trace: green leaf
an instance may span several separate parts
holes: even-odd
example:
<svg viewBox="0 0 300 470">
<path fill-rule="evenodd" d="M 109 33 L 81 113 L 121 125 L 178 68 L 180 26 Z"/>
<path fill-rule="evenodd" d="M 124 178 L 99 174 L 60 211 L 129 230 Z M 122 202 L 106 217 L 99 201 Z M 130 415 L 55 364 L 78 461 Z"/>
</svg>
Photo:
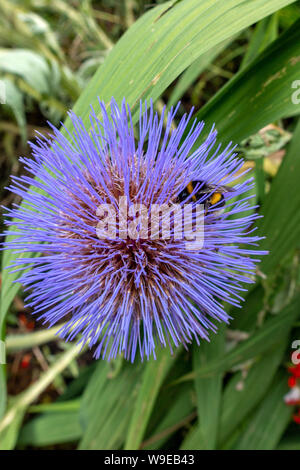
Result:
<svg viewBox="0 0 300 470">
<path fill-rule="evenodd" d="M 195 416 L 194 405 L 192 398 L 192 391 L 190 387 L 186 385 L 176 388 L 176 396 L 174 400 L 172 398 L 172 392 L 175 388 L 167 388 L 166 390 L 168 393 L 169 401 L 165 403 L 164 409 L 160 409 L 159 414 L 160 420 L 158 425 L 150 436 L 143 442 L 142 449 L 152 450 L 155 449 L 161 449 L 168 439 L 176 432 L 185 425 Z M 159 402 L 161 401 L 161 395 L 160 393 Z"/>
<path fill-rule="evenodd" d="M 222 403 L 222 410 L 220 422 L 220 433 L 219 440 L 222 445 L 228 439 L 230 435 L 249 413 L 258 405 L 265 394 L 272 381 L 278 367 L 283 357 L 286 345 L 286 337 L 281 343 L 271 350 L 250 367 L 245 378 L 241 372 L 236 373 L 231 379 L 227 385 L 224 392 L 224 397 Z"/>
<path fill-rule="evenodd" d="M 130 105 L 138 112 L 138 103 L 141 98 L 156 100 L 174 79 L 201 55 L 248 26 L 294 1 L 288 0 L 253 0 L 249 3 L 242 0 L 201 0 L 184 0 L 173 5 L 174 2 L 167 2 L 155 8 L 144 15 L 130 28 L 116 45 L 82 94 L 75 107 L 75 113 L 85 108 L 85 113 L 80 113 L 85 121 L 88 113 L 87 103 L 96 105 L 96 93 L 109 104 L 112 95 L 119 103 L 125 95 Z"/>
<path fill-rule="evenodd" d="M 135 403 L 133 414 L 130 423 L 124 448 L 127 450 L 133 450 L 138 449 L 142 441 L 151 413 L 164 379 L 169 371 L 171 366 L 174 362 L 174 357 L 171 356 L 169 349 L 163 349 L 157 351 L 157 358 L 155 361 L 152 357 L 145 367 L 142 377 L 141 385 Z"/>
<path fill-rule="evenodd" d="M 80 367 L 79 374 L 74 380 L 70 382 L 64 392 L 60 395 L 55 403 L 58 405 L 61 401 L 64 402 L 68 402 L 73 399 L 82 395 L 83 391 L 86 387 L 90 380 L 94 371 L 95 371 L 97 364 L 96 360 L 92 362 L 92 363 L 83 367 L 83 366 Z"/>
<path fill-rule="evenodd" d="M 233 317 L 233 320 L 230 325 L 232 329 L 244 331 L 252 331 L 256 328 L 258 316 L 264 306 L 264 298 L 265 292 L 263 287 L 261 283 L 259 283 L 249 292 L 246 298 L 246 302 L 244 304 L 241 312 L 241 309 L 236 307 L 232 309 L 230 313 Z"/>
<path fill-rule="evenodd" d="M 9 425 L 4 431 L 0 431 L 0 450 L 10 450 L 14 449 L 22 423 L 25 412 L 25 408 L 18 408 L 11 421 Z"/>
<path fill-rule="evenodd" d="M 180 447 L 180 450 L 202 450 L 206 449 L 206 440 L 202 432 L 202 428 L 198 425 L 195 425 L 189 432 L 183 441 Z"/>
<path fill-rule="evenodd" d="M 296 432 L 290 435 L 285 436 L 279 443 L 276 449 L 279 450 L 300 450 L 300 446 L 299 431 L 297 430 L 299 432 Z"/>
<path fill-rule="evenodd" d="M 198 369 L 178 379 L 175 383 L 192 380 L 198 375 L 200 377 L 212 377 L 214 373 L 228 370 L 234 366 L 256 357 L 264 353 L 274 345 L 281 342 L 283 335 L 287 334 L 293 323 L 299 315 L 299 311 L 300 293 L 293 300 L 281 313 L 266 320 L 262 327 L 255 332 L 251 337 L 231 350 L 218 360 L 214 360 Z"/>
<path fill-rule="evenodd" d="M 105 361 L 99 360 L 98 365 L 84 393 L 80 413 L 80 421 L 84 431 L 83 437 L 79 445 L 79 449 L 85 450 L 110 449 L 119 449 L 125 440 L 129 422 L 131 418 L 140 382 L 141 364 L 124 364 L 120 370 L 113 368 Z"/>
<path fill-rule="evenodd" d="M 299 4 L 300 3 L 296 2 L 282 9 L 278 12 L 280 26 L 285 29 L 291 26 L 300 16 L 300 11 Z"/>
<path fill-rule="evenodd" d="M 197 396 L 198 424 L 201 430 L 199 435 L 203 436 L 205 449 L 216 449 L 217 436 L 219 425 L 220 408 L 222 389 L 222 382 L 223 374 L 221 372 L 215 374 L 211 377 L 206 378 L 195 375 L 195 384 Z M 196 344 L 193 349 L 193 354 L 194 370 L 197 370 L 214 360 L 216 361 L 224 355 L 225 349 L 225 324 L 220 327 L 218 333 L 211 336 L 210 343 L 202 341 L 199 348 Z"/>
<path fill-rule="evenodd" d="M 18 441 L 18 446 L 24 446 L 29 445 L 38 447 L 70 442 L 79 440 L 82 434 L 82 429 L 79 422 L 79 415 L 78 411 L 60 411 L 62 412 L 46 413 L 33 419 L 27 423 L 25 425 L 22 429 Z"/>
<path fill-rule="evenodd" d="M 2 417 L 4 415 L 7 403 L 6 384 L 6 373 L 5 365 L 1 364 L 0 365 L 0 391 L 1 389 L 0 398 L 0 417 Z"/>
<path fill-rule="evenodd" d="M 237 443 L 233 448 L 239 450 L 271 450 L 276 447 L 291 418 L 292 408 L 286 405 L 283 398 L 288 389 L 287 384 L 287 375 L 284 373 L 279 373 L 273 382 L 270 389 L 258 408 L 253 415 L 252 419 L 248 422 L 245 430 L 239 438 Z"/>
<path fill-rule="evenodd" d="M 293 81 L 298 79 L 300 74 L 299 46 L 300 38 L 300 21 L 298 21 L 273 43 L 253 62 L 227 83 L 196 115 L 198 120 L 205 120 L 207 132 L 215 122 L 219 140 L 225 143 L 231 141 L 238 143 L 255 133 L 263 127 L 272 122 L 286 116 L 294 116 L 300 113 L 300 106 L 292 103 L 292 93 L 296 90 L 292 88 Z"/>
<path fill-rule="evenodd" d="M 226 48 L 231 43 L 233 39 L 232 38 L 219 44 L 212 49 L 206 52 L 199 57 L 181 76 L 173 89 L 168 102 L 168 109 L 177 104 L 177 103 L 186 91 L 200 75 Z"/>
<path fill-rule="evenodd" d="M 254 32 L 251 37 L 247 50 L 246 54 L 244 55 L 240 69 L 241 70 L 243 69 L 253 61 L 269 44 L 275 40 L 277 36 L 278 22 L 278 14 L 277 13 L 267 18 L 265 18 L 256 25 Z"/>
<path fill-rule="evenodd" d="M 30 50 L 22 49 L 18 49 L 6 50 L 0 49 L 0 72 L 12 74 L 22 78 L 33 89 L 37 91 L 41 94 L 49 94 L 57 88 L 58 82 L 57 78 L 53 74 L 46 60 L 38 54 Z"/>
</svg>

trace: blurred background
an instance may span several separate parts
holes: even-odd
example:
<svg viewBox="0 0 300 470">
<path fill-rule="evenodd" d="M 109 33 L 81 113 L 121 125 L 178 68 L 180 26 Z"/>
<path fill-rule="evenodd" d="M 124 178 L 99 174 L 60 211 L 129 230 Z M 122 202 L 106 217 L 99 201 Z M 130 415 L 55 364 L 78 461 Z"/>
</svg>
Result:
<svg viewBox="0 0 300 470">
<path fill-rule="evenodd" d="M 45 135 L 48 131 L 47 121 L 59 125 L 117 41 L 140 16 L 161 2 L 145 0 L 69 0 L 0 0 L 0 81 L 5 84 L 5 103 L 0 105 L 0 205 L 9 206 L 20 201 L 7 190 L 11 176 L 25 172 L 17 158 L 29 154 L 28 140 L 34 140 L 36 130 Z M 15 446 L 21 449 L 41 448 L 45 449 L 118 448 L 123 446 L 130 414 L 121 418 L 121 408 L 127 405 L 117 398 L 109 402 L 109 420 L 106 415 L 107 401 L 115 389 L 132 398 L 137 393 L 133 385 L 140 369 L 125 368 L 122 359 L 97 371 L 98 361 L 93 361 L 91 352 L 84 352 L 76 359 L 71 352 L 66 366 L 54 370 L 37 393 L 26 395 L 26 405 L 15 420 L 13 430 Z M 222 423 L 218 444 L 208 444 L 208 448 L 259 448 L 267 421 L 265 448 L 300 448 L 300 434 L 297 391 L 300 372 L 291 362 L 292 342 L 300 338 L 299 317 L 294 317 L 284 342 L 270 343 L 270 347 L 257 369 L 257 358 L 254 354 L 228 361 L 220 372 L 215 362 L 211 378 L 212 404 Z M 197 60 L 168 87 L 155 104 L 159 114 L 165 104 L 169 107 L 181 99 L 179 117 L 194 106 L 197 112 L 230 81 L 300 18 L 300 2 L 294 2 L 218 45 L 214 50 Z M 13 398 L 27 391 L 56 365 L 72 347 L 55 337 L 56 329 L 46 330 L 24 305 L 24 295 L 20 290 L 13 300 L 6 319 L 7 348 L 7 392 L 13 405 Z M 202 384 L 187 376 L 192 371 L 193 353 L 181 352 L 179 364 L 168 372 L 167 384 L 179 384 L 165 386 L 161 393 L 161 404 L 155 408 L 145 431 L 140 447 L 152 449 L 205 448 L 197 427 L 197 390 Z M 248 296 L 244 315 L 235 320 L 225 335 L 227 358 L 231 350 L 249 340 L 254 327 L 259 329 L 267 317 L 274 317 L 283 311 L 299 290 L 300 277 L 299 260 L 299 246 L 293 246 L 270 273 L 258 272 L 260 282 Z M 297 117 L 291 115 L 271 122 L 256 133 L 237 142 L 239 151 L 246 159 L 245 167 L 251 167 L 256 180 L 256 202 L 262 205 L 283 162 L 297 123 Z M 99 400 L 97 409 L 103 423 L 101 430 L 88 420 L 94 412 L 90 402 Z M 222 408 L 218 401 L 214 405 L 214 389 L 223 389 Z M 110 386 L 99 386 L 99 373 L 104 374 Z M 259 442 L 252 439 L 251 426 L 258 430 Z M 203 347 L 203 364 L 209 362 Z M 169 415 L 164 408 L 168 402 L 172 411 Z M 290 188 L 290 198 L 294 199 L 294 189 Z M 81 408 L 89 403 L 86 414 Z M 234 318 L 242 312 L 233 312 Z"/>
</svg>

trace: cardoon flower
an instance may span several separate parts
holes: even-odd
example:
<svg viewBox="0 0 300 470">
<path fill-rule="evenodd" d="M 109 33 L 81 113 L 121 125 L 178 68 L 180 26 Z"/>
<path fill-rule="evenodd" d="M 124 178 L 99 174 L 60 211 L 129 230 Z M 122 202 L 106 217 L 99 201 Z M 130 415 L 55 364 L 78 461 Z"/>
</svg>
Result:
<svg viewBox="0 0 300 470">
<path fill-rule="evenodd" d="M 6 243 L 6 248 L 40 255 L 19 258 L 12 265 L 21 272 L 20 281 L 28 293 L 27 303 L 49 327 L 64 320 L 59 335 L 69 341 L 80 335 L 80 341 L 94 347 L 95 357 L 113 358 L 121 353 L 132 362 L 138 352 L 142 358 L 155 355 L 156 345 L 174 347 L 209 338 L 209 331 L 216 332 L 218 322 L 228 322 L 229 317 L 222 304 L 240 305 L 242 283 L 252 282 L 257 260 L 249 257 L 260 252 L 250 247 L 260 239 L 253 234 L 253 223 L 257 217 L 250 204 L 247 192 L 253 183 L 249 180 L 234 185 L 238 170 L 240 177 L 243 160 L 237 157 L 230 145 L 222 151 L 216 144 L 216 133 L 213 128 L 201 145 L 196 146 L 204 124 L 195 121 L 185 132 L 192 115 L 184 115 L 175 130 L 172 123 L 178 108 L 169 112 L 165 131 L 163 116 L 159 119 L 151 106 L 140 104 L 140 116 L 137 130 L 133 127 L 129 108 L 124 101 L 120 109 L 113 99 L 109 114 L 103 102 L 99 103 L 102 118 L 92 108 L 89 128 L 85 128 L 81 118 L 70 112 L 74 131 L 70 133 L 53 128 L 53 136 L 39 139 L 31 145 L 33 158 L 20 158 L 31 176 L 13 177 L 12 191 L 23 198 L 23 205 L 8 211 L 7 224 L 14 227 L 7 231 L 15 237 Z M 170 216 L 170 235 L 161 238 L 162 218 L 154 237 L 150 237 L 148 226 L 141 229 L 142 223 L 136 224 L 134 238 L 126 231 L 137 215 L 129 209 L 135 204 L 144 204 L 147 215 L 153 205 L 191 204 L 190 235 L 194 233 L 195 209 L 204 203 L 204 242 L 198 249 L 190 249 L 184 237 L 178 238 L 174 232 L 178 214 Z M 215 189 L 228 184 L 234 191 L 224 191 L 225 211 L 221 212 L 218 204 L 205 205 Z M 109 216 L 116 225 L 99 231 L 99 223 Z M 195 191 L 180 199 L 190 182 L 196 182 Z M 127 203 L 125 221 L 119 216 L 121 201 Z M 212 188 L 209 192 L 200 192 L 203 187 Z"/>
</svg>

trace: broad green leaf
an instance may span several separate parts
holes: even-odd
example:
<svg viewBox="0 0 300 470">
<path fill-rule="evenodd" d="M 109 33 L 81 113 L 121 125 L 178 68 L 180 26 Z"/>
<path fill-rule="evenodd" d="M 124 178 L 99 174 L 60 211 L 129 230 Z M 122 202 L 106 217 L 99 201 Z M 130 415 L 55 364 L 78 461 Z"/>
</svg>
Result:
<svg viewBox="0 0 300 470">
<path fill-rule="evenodd" d="M 26 81 L 31 88 L 42 94 L 48 94 L 56 89 L 59 83 L 59 77 L 52 73 L 52 71 L 47 62 L 42 56 L 30 50 L 22 49 L 0 49 L 0 72 L 16 75 Z"/>
<path fill-rule="evenodd" d="M 167 2 L 157 7 L 146 14 L 129 29 L 113 49 L 90 83 L 79 99 L 74 109 L 76 111 L 86 109 L 81 115 L 86 121 L 88 112 L 87 103 L 96 105 L 95 91 L 105 102 L 109 103 L 112 95 L 119 103 L 125 95 L 130 105 L 138 109 L 138 103 L 140 99 L 151 99 L 156 100 L 173 80 L 201 55 L 223 41 L 229 38 L 246 27 L 269 15 L 275 11 L 293 2 L 289 0 L 253 0 L 249 3 L 242 0 L 201 0 L 184 0 L 179 2 Z"/>
<path fill-rule="evenodd" d="M 162 448 L 162 447 L 170 437 L 182 427 L 186 425 L 191 418 L 195 416 L 194 405 L 192 398 L 192 391 L 190 387 L 185 384 L 185 386 L 177 387 L 179 392 L 176 396 L 175 400 L 172 400 L 171 395 L 174 388 L 167 388 L 168 395 L 170 396 L 169 402 L 166 402 L 164 411 L 160 409 L 160 422 L 151 435 L 142 443 L 142 449 L 153 450 Z M 161 399 L 160 395 L 159 402 Z"/>
<path fill-rule="evenodd" d="M 272 381 L 278 367 L 283 357 L 286 345 L 286 337 L 282 342 L 274 347 L 266 354 L 253 364 L 248 366 L 250 367 L 245 378 L 241 372 L 236 373 L 231 379 L 225 388 L 222 403 L 222 409 L 220 421 L 220 430 L 219 441 L 221 445 L 228 439 L 230 435 L 249 413 L 258 405 L 265 394 Z"/>
<path fill-rule="evenodd" d="M 290 435 L 284 436 L 280 442 L 279 443 L 276 449 L 279 450 L 300 450 L 300 440 L 299 431 L 297 430 L 299 432 L 296 432 Z"/>
<path fill-rule="evenodd" d="M 228 352 L 220 359 L 211 361 L 209 364 L 203 366 L 192 372 L 187 374 L 176 381 L 175 383 L 195 379 L 196 376 L 203 377 L 211 377 L 217 372 L 228 370 L 234 366 L 242 363 L 252 358 L 258 357 L 272 347 L 281 342 L 283 337 L 290 329 L 293 323 L 299 315 L 299 311 L 300 293 L 293 298 L 293 300 L 280 314 L 274 315 L 267 319 L 261 328 L 256 331 L 250 338 L 241 343 L 232 350 Z"/>
<path fill-rule="evenodd" d="M 214 122 L 218 133 L 219 141 L 227 144 L 230 140 L 237 144 L 268 124 L 283 117 L 299 115 L 300 107 L 292 102 L 292 93 L 296 91 L 292 87 L 292 83 L 300 77 L 300 62 L 299 58 L 300 50 L 299 44 L 300 40 L 300 22 L 298 21 L 282 35 L 251 63 L 226 84 L 196 115 L 197 119 L 204 120 L 208 131 Z"/>
<path fill-rule="evenodd" d="M 198 420 L 198 425 L 201 429 L 200 434 L 204 440 L 204 449 L 216 449 L 217 435 L 219 427 L 219 422 L 222 387 L 222 383 L 223 373 L 219 372 L 210 377 L 206 378 L 196 375 L 195 379 L 195 383 L 197 398 Z M 224 355 L 225 351 L 225 324 L 219 327 L 217 334 L 212 335 L 210 343 L 203 341 L 200 346 L 194 345 L 193 352 L 193 360 L 194 370 L 197 370 L 214 360 L 216 361 Z"/>
<path fill-rule="evenodd" d="M 232 38 L 226 41 L 219 44 L 212 49 L 206 52 L 197 59 L 181 76 L 173 89 L 168 102 L 168 108 L 177 104 L 177 103 L 193 83 L 208 66 L 213 63 L 213 62 L 232 41 Z"/>
<path fill-rule="evenodd" d="M 146 364 L 142 375 L 140 388 L 135 402 L 133 414 L 130 422 L 125 445 L 125 450 L 131 450 L 138 449 L 141 443 L 154 405 L 163 382 L 172 365 L 174 362 L 174 358 L 170 353 L 169 349 L 163 349 L 157 351 L 157 360 L 152 359 Z"/>
<path fill-rule="evenodd" d="M 180 447 L 180 450 L 206 450 L 206 440 L 202 432 L 202 428 L 198 425 L 195 425 L 189 432 L 183 441 Z"/>
<path fill-rule="evenodd" d="M 278 34 L 278 14 L 276 13 L 269 17 L 264 19 L 256 25 L 254 32 L 251 37 L 247 50 L 243 58 L 240 70 L 244 69 L 248 65 L 272 42 L 275 40 Z"/>
<path fill-rule="evenodd" d="M 278 12 L 280 28 L 281 27 L 285 29 L 291 26 L 295 21 L 296 20 L 300 18 L 300 9 L 299 2 L 296 2 L 282 9 Z"/>
<path fill-rule="evenodd" d="M 15 14 L 18 16 L 18 20 L 22 21 L 28 28 L 28 29 L 32 34 L 32 38 L 34 42 L 42 42 L 43 45 L 47 44 L 50 50 L 54 51 L 61 60 L 63 58 L 63 54 L 62 50 L 59 45 L 56 34 L 52 31 L 48 22 L 43 18 L 35 13 L 15 10 Z"/>
<path fill-rule="evenodd" d="M 14 415 L 9 425 L 5 430 L 0 431 L 0 450 L 10 450 L 14 449 L 18 436 L 22 423 L 25 412 L 25 408 L 19 408 Z"/>
<path fill-rule="evenodd" d="M 24 446 L 28 445 L 36 447 L 45 446 L 76 441 L 80 439 L 82 435 L 82 429 L 79 422 L 79 415 L 78 411 L 60 411 L 62 412 L 46 413 L 33 419 L 27 423 L 25 425 L 22 429 L 17 444 L 19 446 Z"/>
<path fill-rule="evenodd" d="M 6 366 L 2 364 L 2 366 L 0 363 L 0 392 L 1 390 L 0 397 L 0 417 L 2 417 L 4 415 L 7 403 L 6 384 Z"/>
<path fill-rule="evenodd" d="M 264 305 L 264 298 L 265 292 L 263 287 L 261 283 L 258 283 L 248 294 L 245 302 L 242 309 L 238 308 L 233 308 L 230 313 L 233 317 L 230 327 L 233 329 L 244 331 L 253 331 L 256 327 L 258 316 L 262 309 Z"/>
<path fill-rule="evenodd" d="M 121 370 L 114 369 L 105 361 L 99 360 L 97 368 L 84 393 L 80 413 L 80 422 L 83 428 L 83 437 L 79 445 L 79 449 L 84 450 L 111 449 L 117 449 L 121 447 L 126 437 L 128 427 L 133 411 L 140 383 L 141 365 L 126 364 L 122 366 Z"/>
<path fill-rule="evenodd" d="M 287 384 L 287 375 L 284 373 L 278 373 L 269 390 L 266 396 L 262 401 L 258 408 L 254 413 L 246 428 L 238 440 L 237 444 L 233 448 L 239 450 L 271 450 L 276 447 L 291 418 L 292 408 L 286 405 L 283 398 L 288 389 Z"/>
<path fill-rule="evenodd" d="M 71 401 L 70 400 L 80 396 L 87 385 L 92 376 L 92 375 L 95 370 L 97 365 L 96 360 L 89 365 L 80 368 L 79 375 L 72 381 L 68 385 L 65 391 L 60 395 L 55 403 L 58 404 L 62 401 L 63 402 Z"/>
<path fill-rule="evenodd" d="M 183 426 L 190 413 L 195 413 L 195 394 L 194 390 L 190 385 L 185 383 L 181 384 L 177 387 L 170 386 L 171 383 L 186 372 L 191 366 L 190 356 L 186 351 L 181 349 L 176 355 L 176 359 L 173 364 L 169 373 L 168 373 L 164 383 L 159 392 L 159 397 L 156 401 L 151 414 L 143 440 L 140 448 L 145 448 L 145 443 L 147 444 L 146 448 L 157 449 L 158 439 L 158 435 L 162 434 L 160 442 L 165 442 L 171 434 L 177 431 L 179 427 Z M 154 441 L 152 447 L 151 442 L 154 437 Z M 150 446 L 146 443 L 150 441 Z"/>
</svg>

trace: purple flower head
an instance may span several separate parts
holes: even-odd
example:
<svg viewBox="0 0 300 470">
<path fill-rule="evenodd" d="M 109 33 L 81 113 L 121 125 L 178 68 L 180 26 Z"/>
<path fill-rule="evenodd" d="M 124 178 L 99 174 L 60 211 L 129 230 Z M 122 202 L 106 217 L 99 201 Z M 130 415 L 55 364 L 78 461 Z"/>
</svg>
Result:
<svg viewBox="0 0 300 470">
<path fill-rule="evenodd" d="M 141 104 L 138 128 L 133 128 L 129 106 L 123 101 L 121 108 L 112 99 L 110 115 L 100 101 L 101 119 L 91 109 L 89 130 L 79 117 L 70 112 L 74 130 L 72 134 L 52 128 L 54 135 L 48 139 L 40 137 L 31 147 L 33 158 L 20 158 L 32 176 L 14 177 L 10 190 L 23 198 L 22 206 L 8 210 L 8 234 L 14 235 L 4 246 L 20 253 L 36 253 L 40 256 L 19 257 L 12 266 L 20 271 L 20 281 L 28 292 L 27 303 L 49 327 L 64 320 L 59 335 L 69 341 L 80 335 L 80 341 L 94 348 L 96 357 L 114 358 L 121 353 L 132 362 L 138 352 L 142 359 L 155 354 L 156 345 L 174 347 L 209 338 L 209 331 L 217 331 L 216 322 L 228 322 L 229 317 L 224 309 L 223 302 L 239 306 L 244 282 L 252 282 L 257 260 L 249 257 L 261 253 L 250 247 L 257 244 L 259 237 L 253 235 L 253 223 L 257 217 L 249 202 L 250 180 L 234 185 L 238 170 L 240 177 L 243 160 L 237 157 L 230 145 L 222 151 L 216 144 L 216 133 L 213 129 L 201 145 L 194 147 L 205 124 L 194 121 L 186 132 L 191 115 L 185 115 L 174 130 L 173 121 L 178 108 L 169 112 L 165 130 L 163 116 L 159 119 L 152 106 Z M 181 214 L 173 212 L 170 216 L 168 237 L 161 237 L 163 218 L 159 219 L 155 236 L 150 236 L 150 227 L 137 222 L 135 210 L 130 212 L 136 203 L 145 207 L 144 215 L 150 216 L 151 207 L 190 206 L 190 236 L 194 231 L 196 207 L 203 207 L 204 227 L 204 241 L 200 249 L 189 249 L 185 238 L 176 236 L 175 228 Z M 102 232 L 98 232 L 100 220 L 114 223 L 113 229 Z M 219 190 L 223 197 L 216 203 L 207 204 Z M 120 215 L 121 205 L 125 202 L 126 223 Z M 135 238 L 127 227 L 135 221 Z M 192 181 L 195 189 L 185 193 Z M 222 189 L 224 185 L 232 187 L 232 191 Z M 100 215 L 99 207 L 104 208 Z"/>
</svg>

